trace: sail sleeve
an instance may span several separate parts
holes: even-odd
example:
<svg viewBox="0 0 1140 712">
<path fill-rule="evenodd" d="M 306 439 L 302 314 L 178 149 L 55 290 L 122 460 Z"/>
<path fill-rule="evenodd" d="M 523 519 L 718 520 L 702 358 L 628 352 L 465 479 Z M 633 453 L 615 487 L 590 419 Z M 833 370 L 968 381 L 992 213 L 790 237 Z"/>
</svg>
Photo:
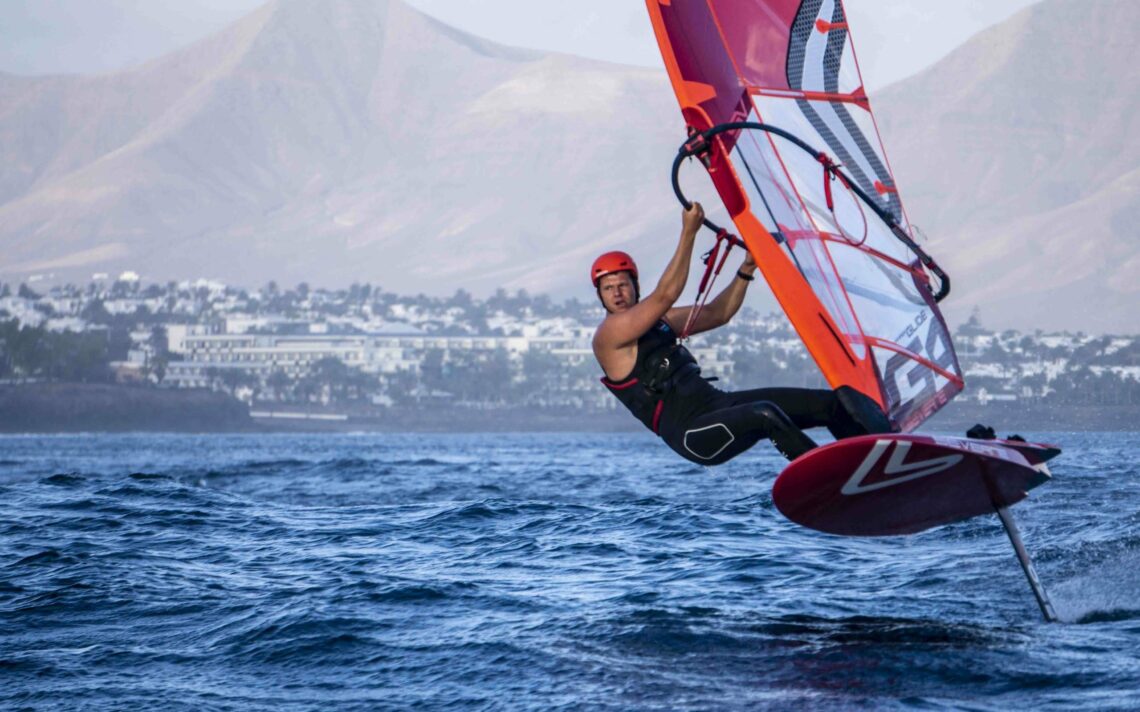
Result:
<svg viewBox="0 0 1140 712">
<path fill-rule="evenodd" d="M 949 332 L 932 294 L 931 279 L 920 258 L 893 230 L 914 239 L 862 83 L 841 0 L 646 0 L 655 33 L 686 124 L 692 133 L 735 122 L 755 122 L 777 127 L 797 137 L 842 167 L 844 178 L 826 170 L 824 160 L 769 132 L 741 130 L 718 133 L 705 160 L 710 176 L 740 234 L 786 313 L 832 387 L 850 385 L 876 398 L 902 430 L 911 431 L 961 390 L 963 382 Z M 857 187 L 895 227 L 857 196 Z"/>
</svg>

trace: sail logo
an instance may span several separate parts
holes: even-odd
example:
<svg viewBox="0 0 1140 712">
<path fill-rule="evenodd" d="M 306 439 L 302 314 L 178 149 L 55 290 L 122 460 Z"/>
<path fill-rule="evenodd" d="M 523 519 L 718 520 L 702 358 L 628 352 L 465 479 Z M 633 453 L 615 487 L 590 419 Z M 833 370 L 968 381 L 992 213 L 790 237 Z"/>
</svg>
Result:
<svg viewBox="0 0 1140 712">
<path fill-rule="evenodd" d="M 874 445 L 859 467 L 841 489 L 842 495 L 856 495 L 878 490 L 938 473 L 953 467 L 964 459 L 964 455 L 958 454 L 948 455 L 926 460 L 906 462 L 912 443 L 908 441 L 896 441 L 880 439 Z M 874 472 L 880 472 L 888 478 L 867 484 L 863 484 L 867 477 Z M 896 445 L 881 470 L 876 468 L 886 451 L 890 449 L 892 444 Z"/>
</svg>

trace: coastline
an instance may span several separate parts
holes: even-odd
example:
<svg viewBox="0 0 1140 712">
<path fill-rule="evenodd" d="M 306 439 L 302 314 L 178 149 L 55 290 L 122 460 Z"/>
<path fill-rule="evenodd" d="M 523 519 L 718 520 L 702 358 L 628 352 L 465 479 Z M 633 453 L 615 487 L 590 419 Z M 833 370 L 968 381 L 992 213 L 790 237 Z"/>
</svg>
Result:
<svg viewBox="0 0 1140 712">
<path fill-rule="evenodd" d="M 0 386 L 0 433 L 51 433 L 147 431 L 164 432 L 242 432 L 250 429 L 251 423 L 246 405 L 226 394 L 202 390 L 173 390 L 136 386 L 86 383 L 48 382 L 29 384 Z"/>
<path fill-rule="evenodd" d="M 356 410 L 300 404 L 257 404 L 254 409 L 226 394 L 204 390 L 177 390 L 121 385 L 72 383 L 38 383 L 0 386 L 0 433 L 153 432 L 223 433 L 320 432 L 469 432 L 640 432 L 645 429 L 625 411 L 572 411 L 527 407 L 470 408 L 455 406 L 445 407 Z M 1106 431 L 1130 432 L 1140 429 L 1140 406 L 1057 406 L 1000 402 L 985 404 L 952 402 L 924 424 L 922 431 L 961 433 L 977 422 L 993 426 L 1000 435 L 1024 432 Z"/>
</svg>

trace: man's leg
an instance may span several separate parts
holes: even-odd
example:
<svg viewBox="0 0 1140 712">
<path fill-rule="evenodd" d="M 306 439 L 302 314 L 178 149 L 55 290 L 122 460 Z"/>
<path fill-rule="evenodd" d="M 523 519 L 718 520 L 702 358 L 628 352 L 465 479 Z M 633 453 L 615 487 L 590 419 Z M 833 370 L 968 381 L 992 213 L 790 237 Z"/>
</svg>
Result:
<svg viewBox="0 0 1140 712">
<path fill-rule="evenodd" d="M 836 390 L 793 388 L 766 388 L 735 392 L 727 394 L 734 404 L 761 401 L 771 402 L 788 415 L 798 428 L 826 427 L 838 439 L 874 433 L 886 433 L 895 431 L 887 417 L 875 401 L 857 390 L 848 386 L 842 386 Z"/>
<path fill-rule="evenodd" d="M 673 449 L 690 461 L 707 465 L 721 464 L 750 448 L 761 439 L 768 438 L 784 456 L 791 460 L 816 447 L 815 443 L 776 405 L 768 401 L 744 402 L 709 412 L 694 419 L 682 430 L 667 440 Z"/>
</svg>

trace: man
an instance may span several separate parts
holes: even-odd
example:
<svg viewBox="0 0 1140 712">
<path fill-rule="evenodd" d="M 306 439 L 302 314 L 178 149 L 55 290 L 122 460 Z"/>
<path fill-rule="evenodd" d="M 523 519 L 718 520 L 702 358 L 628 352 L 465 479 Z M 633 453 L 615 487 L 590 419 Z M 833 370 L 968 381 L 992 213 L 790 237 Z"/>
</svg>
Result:
<svg viewBox="0 0 1140 712">
<path fill-rule="evenodd" d="M 695 359 L 678 341 L 678 331 L 688 322 L 693 306 L 675 307 L 687 280 L 695 238 L 705 216 L 700 205 L 695 202 L 682 216 L 683 224 L 678 246 L 656 288 L 642 299 L 636 265 L 626 252 L 609 252 L 596 259 L 590 275 L 607 314 L 593 338 L 593 351 L 605 375 L 602 382 L 640 420 L 680 455 L 698 464 L 718 465 L 745 451 L 761 439 L 769 438 L 784 456 L 791 460 L 817 446 L 801 429 L 825 426 L 838 438 L 892 430 L 891 424 L 875 401 L 845 385 L 836 391 L 793 388 L 767 388 L 736 392 L 722 392 L 702 377 Z M 707 331 L 726 324 L 739 309 L 757 267 L 749 253 L 730 284 L 698 313 L 690 333 Z"/>
</svg>

